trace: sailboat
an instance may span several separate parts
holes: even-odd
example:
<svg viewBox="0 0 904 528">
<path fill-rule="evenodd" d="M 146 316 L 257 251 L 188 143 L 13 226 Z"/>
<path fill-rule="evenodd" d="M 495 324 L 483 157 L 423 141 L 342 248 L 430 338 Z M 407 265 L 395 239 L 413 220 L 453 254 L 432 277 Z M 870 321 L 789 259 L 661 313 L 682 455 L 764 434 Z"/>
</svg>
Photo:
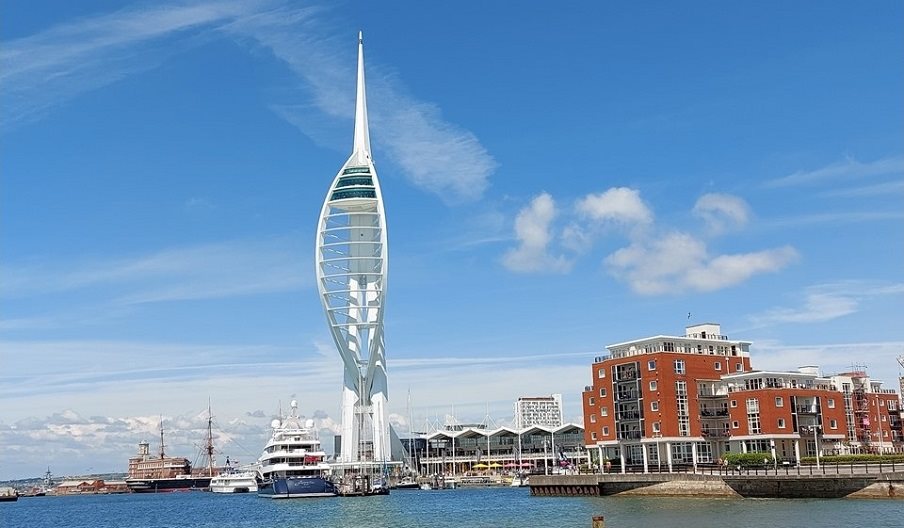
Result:
<svg viewBox="0 0 904 528">
<path fill-rule="evenodd" d="M 207 458 L 207 467 L 199 470 L 193 470 L 191 462 L 187 458 L 167 456 L 165 452 L 165 436 L 162 416 L 160 422 L 160 444 L 158 456 L 151 455 L 149 450 L 150 444 L 146 441 L 140 441 L 138 455 L 129 458 L 128 476 L 125 481 L 130 491 L 137 493 L 150 493 L 209 489 L 211 479 L 219 472 L 214 466 L 214 449 L 212 441 L 212 417 L 208 406 L 207 440 L 202 452 Z"/>
</svg>

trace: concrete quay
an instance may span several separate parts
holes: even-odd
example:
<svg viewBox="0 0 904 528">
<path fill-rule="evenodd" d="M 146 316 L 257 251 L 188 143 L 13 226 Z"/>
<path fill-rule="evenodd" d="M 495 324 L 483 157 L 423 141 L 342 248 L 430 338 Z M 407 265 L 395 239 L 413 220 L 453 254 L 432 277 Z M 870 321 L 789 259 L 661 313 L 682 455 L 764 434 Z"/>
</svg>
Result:
<svg viewBox="0 0 904 528">
<path fill-rule="evenodd" d="M 530 493 L 535 496 L 684 496 L 722 498 L 881 498 L 904 499 L 904 472 L 891 472 L 882 474 L 840 475 L 784 475 L 780 474 L 760 475 L 720 475 L 687 473 L 639 474 L 613 474 L 530 476 Z"/>
</svg>

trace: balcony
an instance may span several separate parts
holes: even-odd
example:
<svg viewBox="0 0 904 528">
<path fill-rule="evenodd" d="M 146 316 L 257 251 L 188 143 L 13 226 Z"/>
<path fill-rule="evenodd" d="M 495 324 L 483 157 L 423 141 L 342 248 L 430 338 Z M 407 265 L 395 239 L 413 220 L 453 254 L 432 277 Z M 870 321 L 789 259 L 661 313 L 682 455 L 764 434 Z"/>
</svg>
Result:
<svg viewBox="0 0 904 528">
<path fill-rule="evenodd" d="M 818 409 L 814 406 L 796 406 L 795 409 L 797 414 L 809 414 L 814 415 L 819 414 Z"/>
<path fill-rule="evenodd" d="M 620 392 L 616 393 L 616 400 L 619 401 L 638 400 L 638 393 L 635 391 L 626 391 L 624 392 Z"/>
<path fill-rule="evenodd" d="M 710 392 L 697 392 L 697 399 L 727 398 L 728 394 L 726 393 Z"/>
<path fill-rule="evenodd" d="M 617 414 L 617 420 L 636 420 L 640 419 L 640 413 L 636 411 L 624 411 L 626 412 L 621 412 Z"/>
<path fill-rule="evenodd" d="M 730 431 L 725 429 L 703 429 L 700 434 L 705 438 L 710 438 L 714 439 L 723 438 L 727 438 L 731 436 Z"/>
<path fill-rule="evenodd" d="M 700 412 L 700 416 L 703 418 L 723 418 L 729 416 L 729 411 L 726 409 L 702 409 Z"/>
<path fill-rule="evenodd" d="M 642 432 L 639 430 L 633 430 L 629 431 L 619 431 L 617 436 L 619 440 L 638 440 L 642 438 Z"/>
</svg>

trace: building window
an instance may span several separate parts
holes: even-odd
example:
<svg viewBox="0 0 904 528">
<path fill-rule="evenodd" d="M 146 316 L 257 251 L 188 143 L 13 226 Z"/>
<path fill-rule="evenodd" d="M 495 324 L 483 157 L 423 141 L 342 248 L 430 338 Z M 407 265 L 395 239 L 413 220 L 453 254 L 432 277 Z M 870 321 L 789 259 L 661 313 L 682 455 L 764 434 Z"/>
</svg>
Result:
<svg viewBox="0 0 904 528">
<path fill-rule="evenodd" d="M 597 438 L 597 433 L 595 432 L 591 432 L 591 436 L 592 440 L 596 440 Z"/>
<path fill-rule="evenodd" d="M 661 427 L 660 422 L 653 422 L 652 427 L 653 434 L 654 433 L 660 433 L 661 431 Z"/>
<path fill-rule="evenodd" d="M 784 429 L 785 427 L 785 421 L 783 418 L 779 418 L 778 421 L 778 428 L 780 429 Z"/>
<path fill-rule="evenodd" d="M 608 426 L 604 426 L 602 430 L 602 432 L 603 436 L 609 436 L 609 428 Z"/>
<path fill-rule="evenodd" d="M 600 397 L 606 397 L 607 393 L 607 392 L 606 388 L 600 388 L 599 395 L 600 393 Z"/>
<path fill-rule="evenodd" d="M 601 407 L 599 412 L 600 416 L 604 417 L 608 416 L 608 408 L 606 407 Z"/>
<path fill-rule="evenodd" d="M 831 419 L 830 422 L 830 428 L 833 429 L 837 429 L 837 420 L 835 419 Z"/>
<path fill-rule="evenodd" d="M 775 407 L 783 407 L 783 398 L 781 397 L 775 397 Z"/>
<path fill-rule="evenodd" d="M 674 369 L 676 374 L 685 374 L 685 365 L 684 360 L 674 360 Z"/>
<path fill-rule="evenodd" d="M 738 429 L 739 427 L 739 421 L 733 421 L 732 424 L 732 428 L 734 429 Z"/>
<path fill-rule="evenodd" d="M 602 379 L 606 377 L 606 373 L 605 368 L 602 368 L 598 370 L 598 378 Z"/>
<path fill-rule="evenodd" d="M 595 399 L 594 397 L 590 397 L 589 400 L 589 405 L 591 406 L 595 405 Z"/>
<path fill-rule="evenodd" d="M 648 369 L 649 371 L 653 371 L 656 370 L 656 361 L 654 360 L 649 360 L 648 363 Z"/>
<path fill-rule="evenodd" d="M 736 372 L 741 372 L 743 369 L 743 364 L 740 362 L 736 364 Z"/>
<path fill-rule="evenodd" d="M 827 400 L 827 404 L 828 408 L 835 408 L 835 403 L 834 399 L 831 398 Z"/>
<path fill-rule="evenodd" d="M 654 380 L 649 382 L 649 390 L 652 391 L 656 391 L 657 389 L 657 381 Z"/>
<path fill-rule="evenodd" d="M 732 408 L 736 408 L 738 406 L 737 401 L 738 400 L 731 400 L 730 405 Z"/>
<path fill-rule="evenodd" d="M 654 412 L 658 412 L 659 410 L 659 402 L 657 401 L 652 401 L 650 405 L 651 411 Z"/>
<path fill-rule="evenodd" d="M 596 423 L 596 416 L 595 414 L 591 414 L 590 417 L 590 422 L 592 423 Z"/>
<path fill-rule="evenodd" d="M 717 361 L 714 365 L 714 369 L 717 371 L 721 371 L 721 363 Z"/>
</svg>

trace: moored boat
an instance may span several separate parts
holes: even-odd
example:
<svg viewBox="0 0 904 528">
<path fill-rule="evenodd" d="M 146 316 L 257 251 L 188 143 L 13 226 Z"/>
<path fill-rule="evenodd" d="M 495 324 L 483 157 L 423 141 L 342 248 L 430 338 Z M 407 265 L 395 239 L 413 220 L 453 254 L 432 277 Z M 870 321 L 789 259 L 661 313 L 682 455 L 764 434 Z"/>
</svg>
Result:
<svg viewBox="0 0 904 528">
<path fill-rule="evenodd" d="M 11 487 L 0 487 L 0 502 L 8 502 L 17 501 L 19 496 L 17 490 Z"/>
<path fill-rule="evenodd" d="M 210 480 L 210 491 L 216 493 L 254 493 L 258 491 L 258 474 L 257 470 L 228 468 Z"/>
<path fill-rule="evenodd" d="M 291 410 L 289 416 L 282 419 L 275 419 L 272 423 L 273 432 L 259 459 L 260 471 L 262 480 L 258 486 L 258 496 L 275 499 L 337 496 L 337 487 L 328 479 L 329 465 L 324 461 L 325 453 L 322 449 L 319 438 L 313 428 L 313 420 L 304 421 L 297 414 L 297 403 L 294 399 L 290 404 Z"/>
<path fill-rule="evenodd" d="M 149 443 L 145 441 L 139 442 L 139 453 L 129 459 L 128 476 L 125 480 L 126 484 L 131 492 L 140 493 L 149 493 L 198 490 L 203 491 L 209 489 L 211 479 L 217 474 L 217 470 L 213 467 L 213 451 L 211 426 L 212 420 L 209 416 L 207 443 L 204 449 L 206 453 L 208 463 L 207 467 L 199 470 L 193 470 L 191 462 L 183 457 L 170 457 L 165 455 L 164 431 L 162 418 L 160 425 L 160 445 L 159 456 L 152 456 L 149 451 Z"/>
</svg>

